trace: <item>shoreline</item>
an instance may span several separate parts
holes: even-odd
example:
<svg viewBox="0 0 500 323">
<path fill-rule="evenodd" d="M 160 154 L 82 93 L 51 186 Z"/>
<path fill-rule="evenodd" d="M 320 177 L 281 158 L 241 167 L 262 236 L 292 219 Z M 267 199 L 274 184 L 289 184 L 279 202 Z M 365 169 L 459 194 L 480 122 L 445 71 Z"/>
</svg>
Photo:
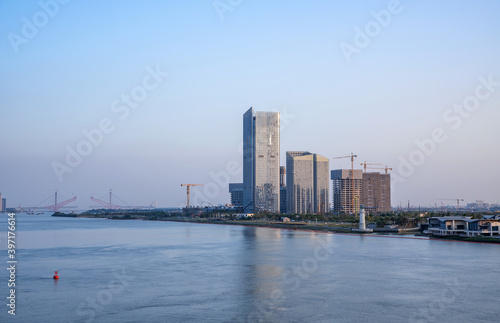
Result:
<svg viewBox="0 0 500 323">
<path fill-rule="evenodd" d="M 106 215 L 76 214 L 55 213 L 51 216 L 58 217 L 81 218 L 95 218 L 113 220 L 132 220 L 153 221 L 176 222 L 203 224 L 230 225 L 239 226 L 244 226 L 260 228 L 265 228 L 280 229 L 297 231 L 357 236 L 410 239 L 440 241 L 448 241 L 472 243 L 493 244 L 500 244 L 500 239 L 484 237 L 462 237 L 458 236 L 442 237 L 429 236 L 406 229 L 400 230 L 391 229 L 374 231 L 373 233 L 363 233 L 353 232 L 352 228 L 340 227 L 328 227 L 303 223 L 299 223 L 291 222 L 287 223 L 279 222 L 257 222 L 217 220 L 213 220 L 177 218 L 169 218 L 165 217 L 161 218 L 153 216 L 124 216 L 120 217 L 116 215 Z"/>
</svg>

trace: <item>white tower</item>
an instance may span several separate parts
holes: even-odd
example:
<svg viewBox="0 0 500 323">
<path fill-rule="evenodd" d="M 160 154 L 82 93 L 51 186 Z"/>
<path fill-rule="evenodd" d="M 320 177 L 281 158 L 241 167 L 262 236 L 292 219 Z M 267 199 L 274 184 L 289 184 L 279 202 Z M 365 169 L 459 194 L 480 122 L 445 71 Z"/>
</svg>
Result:
<svg viewBox="0 0 500 323">
<path fill-rule="evenodd" d="M 365 215 L 365 210 L 363 205 L 360 206 L 359 221 L 359 230 L 366 230 Z"/>
<path fill-rule="evenodd" d="M 372 233 L 373 231 L 373 229 L 368 229 L 366 228 L 365 217 L 365 209 L 363 205 L 360 206 L 359 219 L 359 229 L 353 229 L 354 232 L 365 233 Z"/>
</svg>

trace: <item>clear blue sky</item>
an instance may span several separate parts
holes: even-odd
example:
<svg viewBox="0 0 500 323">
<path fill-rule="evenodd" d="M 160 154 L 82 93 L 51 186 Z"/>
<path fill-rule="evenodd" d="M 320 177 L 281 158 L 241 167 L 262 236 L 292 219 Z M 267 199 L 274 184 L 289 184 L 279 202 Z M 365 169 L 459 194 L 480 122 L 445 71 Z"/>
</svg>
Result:
<svg viewBox="0 0 500 323">
<path fill-rule="evenodd" d="M 329 157 L 358 154 L 356 165 L 364 161 L 386 164 L 394 168 L 393 175 L 405 178 L 394 186 L 392 204 L 435 205 L 437 198 L 464 198 L 469 203 L 478 199 L 499 203 L 500 86 L 494 84 L 490 94 L 484 86 L 478 92 L 483 99 L 478 100 L 475 93 L 481 78 L 500 81 L 500 18 L 500 1 L 401 1 L 393 8 L 388 1 L 233 1 L 237 6 L 227 7 L 228 1 L 70 1 L 55 8 L 52 1 L 41 0 L 49 5 L 46 13 L 37 1 L 0 1 L 0 133 L 4 143 L 0 157 L 0 191 L 8 200 L 8 206 L 36 205 L 52 194 L 49 190 L 58 188 L 64 196 L 78 195 L 80 209 L 93 205 L 88 196 L 102 197 L 111 187 L 122 200 L 135 205 L 146 205 L 157 198 L 159 206 L 177 206 L 185 202 L 185 190 L 180 183 L 215 183 L 218 189 L 212 192 L 201 189 L 198 198 L 214 204 L 229 202 L 227 188 L 211 178 L 210 173 L 221 173 L 234 159 L 241 167 L 242 115 L 251 105 L 257 110 L 286 112 L 289 116 L 281 134 L 282 165 L 286 150 L 307 150 Z M 103 140 L 59 181 L 53 169 L 54 162 L 65 164 L 67 146 L 74 148 L 86 138 L 81 131 L 95 129 L 105 119 L 111 120 L 114 131 L 103 135 Z M 112 103 L 142 84 L 149 65 L 169 74 L 126 116 L 111 109 Z M 430 140 L 432 131 L 441 128 L 446 140 L 437 144 L 412 171 L 406 171 L 400 160 L 418 159 L 416 140 Z M 341 48 L 355 44 L 357 29 L 372 28 L 368 46 L 359 46 L 348 62 Z M 452 109 L 454 104 L 462 104 L 467 97 L 479 102 L 476 110 L 460 115 Z M 395 10 L 381 27 L 371 13 L 389 9 Z M 348 168 L 350 163 L 347 159 L 331 161 L 331 168 Z M 241 172 L 232 172 L 230 182 L 241 182 Z"/>
</svg>

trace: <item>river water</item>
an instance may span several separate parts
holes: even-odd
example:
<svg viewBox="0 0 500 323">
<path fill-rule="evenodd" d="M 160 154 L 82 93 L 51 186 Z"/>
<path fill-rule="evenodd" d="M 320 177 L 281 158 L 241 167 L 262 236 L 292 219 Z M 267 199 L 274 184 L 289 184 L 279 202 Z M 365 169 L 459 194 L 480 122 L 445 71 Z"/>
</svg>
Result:
<svg viewBox="0 0 500 323">
<path fill-rule="evenodd" d="M 9 277 L 7 251 L 7 214 L 1 214 L 0 244 L 4 269 L 0 271 L 1 299 L 0 322 L 497 322 L 500 315 L 500 245 L 429 240 L 390 236 L 359 236 L 237 226 L 149 221 L 127 221 L 75 218 L 54 218 L 47 215 L 16 214 L 16 316 L 8 315 Z M 56 269 L 61 278 L 56 282 L 52 277 Z"/>
</svg>

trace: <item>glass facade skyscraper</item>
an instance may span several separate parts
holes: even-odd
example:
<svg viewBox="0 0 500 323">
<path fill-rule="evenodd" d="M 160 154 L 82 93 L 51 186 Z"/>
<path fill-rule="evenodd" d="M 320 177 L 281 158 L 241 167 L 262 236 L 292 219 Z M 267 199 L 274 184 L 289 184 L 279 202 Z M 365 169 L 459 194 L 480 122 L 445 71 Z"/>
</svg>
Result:
<svg viewBox="0 0 500 323">
<path fill-rule="evenodd" d="M 286 161 L 287 177 L 286 181 L 287 187 L 287 213 L 308 214 L 323 214 L 329 211 L 328 194 L 328 180 L 329 162 L 328 158 L 319 155 L 304 151 L 287 151 L 286 156 Z"/>
<path fill-rule="evenodd" d="M 262 212 L 266 211 L 279 213 L 280 207 L 280 118 L 279 112 L 265 112 L 255 111 L 251 107 L 243 116 L 243 202 L 244 212 Z"/>
</svg>

